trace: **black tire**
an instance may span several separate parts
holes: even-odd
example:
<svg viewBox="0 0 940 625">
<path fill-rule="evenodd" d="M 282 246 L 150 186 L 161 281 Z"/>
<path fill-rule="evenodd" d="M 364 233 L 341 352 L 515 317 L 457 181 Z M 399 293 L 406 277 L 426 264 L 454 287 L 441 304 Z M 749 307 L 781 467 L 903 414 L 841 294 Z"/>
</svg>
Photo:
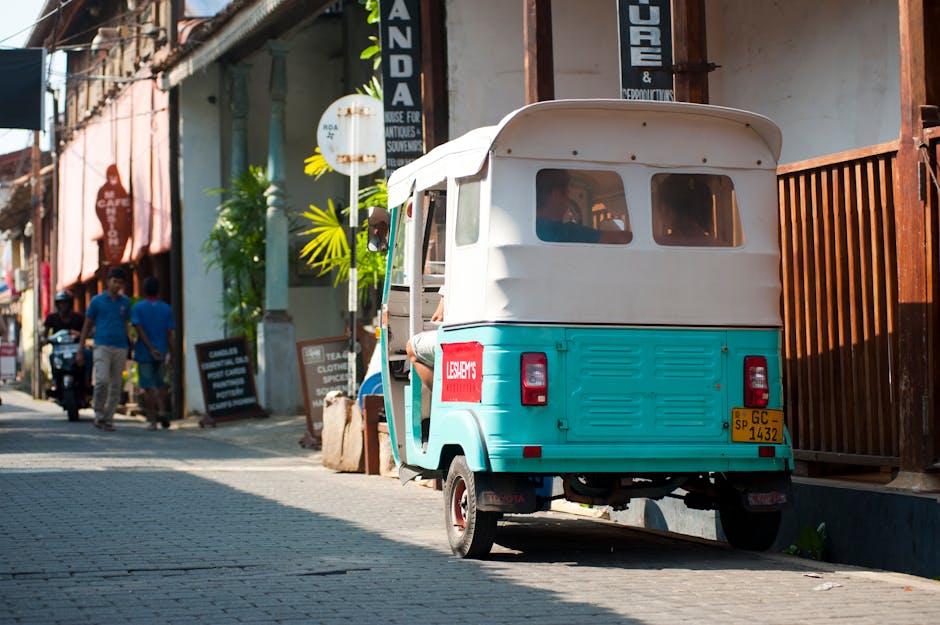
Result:
<svg viewBox="0 0 940 625">
<path fill-rule="evenodd" d="M 482 512 L 477 509 L 474 474 L 468 467 L 463 455 L 455 457 L 450 467 L 444 489 L 445 524 L 450 545 L 454 554 L 463 558 L 483 558 L 488 555 L 494 542 L 499 514 L 495 512 Z"/>
<path fill-rule="evenodd" d="M 728 494 L 723 498 L 719 508 L 719 515 L 724 533 L 729 543 L 735 548 L 756 551 L 764 551 L 770 548 L 776 539 L 781 522 L 782 515 L 781 511 L 754 512 L 745 509 L 738 494 L 734 492 Z"/>
<path fill-rule="evenodd" d="M 66 411 L 69 421 L 74 422 L 79 421 L 79 410 L 73 388 L 62 388 L 62 408 Z"/>
</svg>

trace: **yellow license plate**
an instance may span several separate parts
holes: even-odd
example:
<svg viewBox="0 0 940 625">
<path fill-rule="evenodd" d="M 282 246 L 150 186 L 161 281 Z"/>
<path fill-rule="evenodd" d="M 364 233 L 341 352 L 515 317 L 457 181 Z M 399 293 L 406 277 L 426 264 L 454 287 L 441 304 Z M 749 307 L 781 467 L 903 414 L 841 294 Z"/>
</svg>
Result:
<svg viewBox="0 0 940 625">
<path fill-rule="evenodd" d="M 776 444 L 784 443 L 783 429 L 783 411 L 770 409 L 748 408 L 732 408 L 732 442 Z"/>
</svg>

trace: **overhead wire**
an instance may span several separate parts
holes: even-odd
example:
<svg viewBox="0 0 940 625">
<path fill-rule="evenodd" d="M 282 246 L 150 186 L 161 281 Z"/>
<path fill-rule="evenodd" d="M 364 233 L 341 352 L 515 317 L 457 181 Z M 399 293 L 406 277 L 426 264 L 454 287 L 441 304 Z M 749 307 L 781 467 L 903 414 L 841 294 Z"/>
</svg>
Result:
<svg viewBox="0 0 940 625">
<path fill-rule="evenodd" d="M 61 0 L 57 8 L 40 17 L 32 24 L 0 40 L 0 45 L 23 33 L 33 29 L 48 18 L 60 12 L 64 8 L 76 0 Z"/>
</svg>

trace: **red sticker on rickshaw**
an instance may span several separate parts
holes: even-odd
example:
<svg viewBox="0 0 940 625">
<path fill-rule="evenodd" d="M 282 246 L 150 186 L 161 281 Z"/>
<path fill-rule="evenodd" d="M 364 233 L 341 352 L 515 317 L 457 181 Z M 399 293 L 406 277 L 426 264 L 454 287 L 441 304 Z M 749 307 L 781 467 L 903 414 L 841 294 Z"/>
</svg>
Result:
<svg viewBox="0 0 940 625">
<path fill-rule="evenodd" d="M 480 403 L 482 393 L 482 365 L 483 345 L 476 342 L 442 344 L 443 360 L 441 402 L 469 402 Z"/>
</svg>

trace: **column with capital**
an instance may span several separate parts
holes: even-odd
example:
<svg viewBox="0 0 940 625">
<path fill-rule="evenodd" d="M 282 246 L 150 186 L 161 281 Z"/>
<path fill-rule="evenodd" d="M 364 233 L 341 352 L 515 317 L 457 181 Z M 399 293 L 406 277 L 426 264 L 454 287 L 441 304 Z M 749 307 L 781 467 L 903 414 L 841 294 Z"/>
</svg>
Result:
<svg viewBox="0 0 940 625">
<path fill-rule="evenodd" d="M 286 136 L 285 125 L 287 82 L 287 57 L 289 46 L 285 41 L 273 40 L 268 45 L 272 60 L 270 84 L 270 100 L 269 151 L 267 168 L 270 185 L 265 194 L 267 199 L 265 265 L 265 313 L 258 329 L 258 355 L 260 391 L 260 400 L 269 413 L 281 415 L 296 414 L 299 402 L 293 322 L 288 314 L 288 222 L 285 198 L 285 150 Z"/>
</svg>

